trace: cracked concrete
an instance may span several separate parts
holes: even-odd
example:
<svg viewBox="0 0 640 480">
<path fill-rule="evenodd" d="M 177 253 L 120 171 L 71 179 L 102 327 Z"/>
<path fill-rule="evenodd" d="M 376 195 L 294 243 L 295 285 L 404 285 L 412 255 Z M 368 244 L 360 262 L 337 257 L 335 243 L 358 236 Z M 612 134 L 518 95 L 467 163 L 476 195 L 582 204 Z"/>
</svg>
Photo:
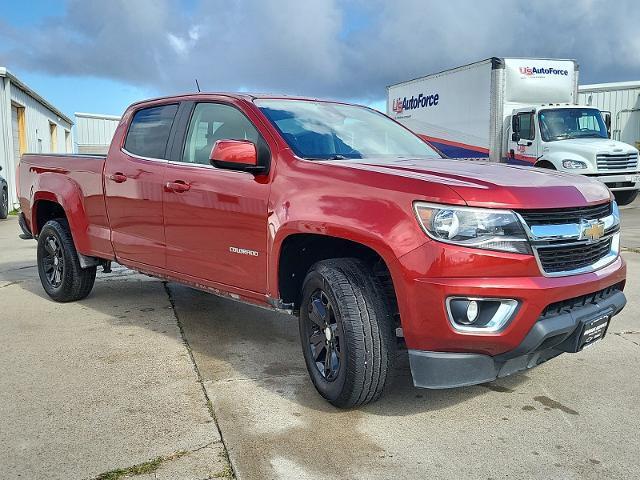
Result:
<svg viewBox="0 0 640 480">
<path fill-rule="evenodd" d="M 47 298 L 39 282 L 35 267 L 35 242 L 17 239 L 18 223 L 11 219 L 0 223 L 0 320 L 0 475 L 3 479 L 31 478 L 64 479 L 94 478 L 101 473 L 138 464 L 182 450 L 193 451 L 207 444 L 206 448 L 164 464 L 157 470 L 158 478 L 202 479 L 223 472 L 226 467 L 224 448 L 165 291 L 162 282 L 129 272 L 116 280 L 105 280 L 106 276 L 100 275 L 92 294 L 80 303 L 58 304 Z"/>
</svg>

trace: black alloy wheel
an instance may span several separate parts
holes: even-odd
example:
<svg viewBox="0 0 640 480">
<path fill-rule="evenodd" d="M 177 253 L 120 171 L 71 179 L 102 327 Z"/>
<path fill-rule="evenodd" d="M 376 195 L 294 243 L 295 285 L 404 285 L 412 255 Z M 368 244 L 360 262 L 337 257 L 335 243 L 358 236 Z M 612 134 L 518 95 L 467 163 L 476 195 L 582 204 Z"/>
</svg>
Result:
<svg viewBox="0 0 640 480">
<path fill-rule="evenodd" d="M 50 286 L 54 288 L 59 288 L 62 284 L 64 273 L 64 257 L 61 244 L 55 235 L 51 234 L 44 238 L 44 254 L 42 259 L 45 277 Z"/>
<path fill-rule="evenodd" d="M 308 317 L 310 321 L 307 327 L 307 344 L 317 369 L 327 382 L 332 382 L 338 377 L 342 362 L 341 334 L 334 307 L 326 293 L 319 289 L 312 293 L 308 308 Z"/>
</svg>

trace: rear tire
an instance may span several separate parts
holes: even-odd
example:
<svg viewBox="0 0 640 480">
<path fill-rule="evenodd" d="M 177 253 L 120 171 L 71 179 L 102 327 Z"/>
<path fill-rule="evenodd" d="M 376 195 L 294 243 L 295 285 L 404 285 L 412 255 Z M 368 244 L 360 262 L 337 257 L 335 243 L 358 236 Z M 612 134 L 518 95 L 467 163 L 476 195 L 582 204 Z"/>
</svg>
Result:
<svg viewBox="0 0 640 480">
<path fill-rule="evenodd" d="M 626 191 L 617 191 L 613 192 L 615 198 L 617 203 L 622 206 L 627 205 L 633 202 L 637 198 L 639 191 L 637 190 L 628 190 Z"/>
<path fill-rule="evenodd" d="M 9 211 L 8 202 L 8 193 L 6 189 L 4 188 L 3 187 L 0 193 L 0 219 L 6 219 L 8 216 Z"/>
<path fill-rule="evenodd" d="M 38 272 L 43 287 L 48 295 L 54 300 L 60 302 L 68 302 L 80 300 L 88 296 L 94 285 L 96 274 L 96 266 L 84 269 L 80 267 L 76 249 L 66 219 L 49 220 L 41 230 L 38 237 L 37 256 Z"/>
<path fill-rule="evenodd" d="M 392 325 L 392 316 L 388 307 L 384 290 L 368 265 L 357 259 L 333 259 L 319 262 L 310 269 L 303 283 L 299 326 L 304 358 L 311 379 L 318 392 L 328 401 L 337 407 L 348 408 L 366 404 L 379 398 L 385 386 L 391 368 L 396 346 Z"/>
</svg>

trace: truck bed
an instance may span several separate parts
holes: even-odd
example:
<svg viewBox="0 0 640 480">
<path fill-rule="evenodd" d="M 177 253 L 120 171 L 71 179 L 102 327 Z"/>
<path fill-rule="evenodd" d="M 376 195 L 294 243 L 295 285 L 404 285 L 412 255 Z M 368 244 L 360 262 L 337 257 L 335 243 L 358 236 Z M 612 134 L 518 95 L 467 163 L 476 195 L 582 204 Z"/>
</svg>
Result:
<svg viewBox="0 0 640 480">
<path fill-rule="evenodd" d="M 38 212 L 38 202 L 56 202 L 65 206 L 69 222 L 76 225 L 72 229 L 79 253 L 109 258 L 113 256 L 104 196 L 103 172 L 106 156 L 100 155 L 24 154 L 21 159 L 18 168 L 18 195 L 21 208 L 28 226 L 35 235 L 46 219 L 44 208 Z M 82 232 L 84 238 L 75 238 L 78 232 Z"/>
</svg>

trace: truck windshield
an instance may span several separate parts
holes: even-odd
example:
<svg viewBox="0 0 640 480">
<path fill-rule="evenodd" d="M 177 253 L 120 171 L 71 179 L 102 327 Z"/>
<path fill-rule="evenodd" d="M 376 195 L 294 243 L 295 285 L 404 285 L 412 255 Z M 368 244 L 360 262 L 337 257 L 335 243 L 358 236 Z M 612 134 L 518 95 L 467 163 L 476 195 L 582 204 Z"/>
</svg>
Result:
<svg viewBox="0 0 640 480">
<path fill-rule="evenodd" d="M 556 141 L 558 140 L 591 137 L 596 138 L 608 138 L 607 128 L 606 127 L 599 110 L 591 108 L 566 108 L 562 109 L 557 109 L 541 110 L 539 114 L 539 119 L 541 135 L 544 141 Z"/>
<path fill-rule="evenodd" d="M 368 108 L 334 103 L 303 100 L 275 99 L 259 99 L 254 102 L 278 130 L 297 156 L 308 159 L 351 159 L 373 157 L 441 158 L 439 154 L 418 137 L 385 116 Z"/>
</svg>

